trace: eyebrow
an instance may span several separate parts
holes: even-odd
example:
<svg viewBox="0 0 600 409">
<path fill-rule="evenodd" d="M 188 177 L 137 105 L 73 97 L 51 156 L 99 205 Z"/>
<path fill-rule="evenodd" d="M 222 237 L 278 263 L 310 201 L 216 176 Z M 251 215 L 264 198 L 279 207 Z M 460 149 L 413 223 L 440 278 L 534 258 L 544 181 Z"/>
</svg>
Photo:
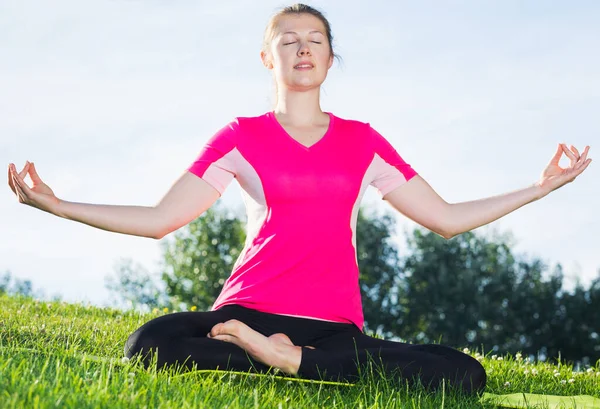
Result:
<svg viewBox="0 0 600 409">
<path fill-rule="evenodd" d="M 316 33 L 324 34 L 320 31 L 318 30 L 314 30 L 310 32 L 309 33 L 309 34 Z M 288 31 L 283 33 L 281 34 L 297 34 L 296 32 L 292 31 Z"/>
</svg>

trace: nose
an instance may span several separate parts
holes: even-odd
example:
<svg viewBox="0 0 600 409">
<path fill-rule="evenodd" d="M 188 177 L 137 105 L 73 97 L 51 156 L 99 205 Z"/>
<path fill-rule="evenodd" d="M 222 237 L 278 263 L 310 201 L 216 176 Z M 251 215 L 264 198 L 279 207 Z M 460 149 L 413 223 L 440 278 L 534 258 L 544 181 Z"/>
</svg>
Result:
<svg viewBox="0 0 600 409">
<path fill-rule="evenodd" d="M 298 54 L 302 56 L 308 54 L 310 54 L 310 49 L 307 42 L 303 42 L 299 50 Z"/>
</svg>

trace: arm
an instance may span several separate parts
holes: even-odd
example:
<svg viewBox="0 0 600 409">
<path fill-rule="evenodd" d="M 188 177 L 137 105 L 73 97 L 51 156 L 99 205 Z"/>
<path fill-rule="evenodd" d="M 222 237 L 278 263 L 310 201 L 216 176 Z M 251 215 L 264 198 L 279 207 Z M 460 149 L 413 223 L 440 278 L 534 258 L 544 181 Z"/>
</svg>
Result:
<svg viewBox="0 0 600 409">
<path fill-rule="evenodd" d="M 144 237 L 159 239 L 170 232 L 188 223 L 200 215 L 214 203 L 220 196 L 218 191 L 206 182 L 190 172 L 185 172 L 158 204 L 154 207 L 132 206 L 104 205 L 70 202 L 58 199 L 50 188 L 41 179 L 37 173 L 33 164 L 27 164 L 24 170 L 19 173 L 9 167 L 9 186 L 18 197 L 20 202 L 66 219 L 77 221 L 103 230 Z M 28 172 L 33 182 L 33 187 L 29 187 L 23 179 Z"/>
<path fill-rule="evenodd" d="M 384 198 L 397 210 L 412 220 L 447 239 L 489 223 L 519 208 L 544 196 L 541 187 L 535 185 L 509 193 L 473 201 L 451 204 L 442 199 L 422 177 L 417 175 L 408 182 L 387 194 Z"/>
<path fill-rule="evenodd" d="M 487 224 L 525 205 L 543 197 L 567 183 L 571 182 L 590 164 L 591 160 L 586 158 L 589 146 L 581 157 L 573 146 L 574 154 L 569 151 L 564 153 L 571 159 L 571 166 L 565 169 L 559 168 L 558 163 L 563 152 L 568 148 L 560 144 L 558 149 L 539 181 L 528 187 L 511 192 L 487 198 L 462 203 L 450 204 L 443 200 L 422 177 L 416 175 L 406 183 L 389 192 L 383 199 L 389 202 L 391 206 L 415 222 L 448 239 L 465 232 Z"/>
<path fill-rule="evenodd" d="M 64 218 L 84 223 L 105 230 L 131 235 L 159 239 L 187 224 L 198 217 L 214 204 L 220 196 L 219 192 L 204 180 L 189 172 L 184 173 L 155 207 L 104 205 L 66 202 L 61 200 L 58 208 L 57 215 Z"/>
<path fill-rule="evenodd" d="M 157 220 L 156 209 L 152 207 L 93 204 L 72 202 L 60 200 L 54 214 L 65 219 L 76 221 L 97 228 L 108 231 L 137 236 L 151 238 L 157 238 Z"/>
</svg>

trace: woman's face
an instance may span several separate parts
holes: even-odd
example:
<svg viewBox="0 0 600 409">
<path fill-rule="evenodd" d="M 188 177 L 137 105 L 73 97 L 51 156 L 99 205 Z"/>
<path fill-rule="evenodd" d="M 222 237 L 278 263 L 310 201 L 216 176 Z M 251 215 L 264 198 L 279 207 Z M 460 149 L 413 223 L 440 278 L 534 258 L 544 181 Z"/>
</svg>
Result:
<svg viewBox="0 0 600 409">
<path fill-rule="evenodd" d="M 261 51 L 261 58 L 267 68 L 272 69 L 280 89 L 284 87 L 299 91 L 306 90 L 320 86 L 326 78 L 328 70 L 333 65 L 333 59 L 326 34 L 325 28 L 321 20 L 310 14 L 282 16 L 274 33 L 270 49 L 270 56 Z M 314 67 L 308 69 L 300 69 L 296 67 L 300 62 L 309 61 Z"/>
</svg>

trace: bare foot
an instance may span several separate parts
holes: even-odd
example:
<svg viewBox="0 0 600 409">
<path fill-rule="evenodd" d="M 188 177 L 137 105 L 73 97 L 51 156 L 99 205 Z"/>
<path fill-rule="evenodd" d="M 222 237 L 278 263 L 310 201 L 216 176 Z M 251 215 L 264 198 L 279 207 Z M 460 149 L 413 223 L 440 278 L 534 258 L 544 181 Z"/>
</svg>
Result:
<svg viewBox="0 0 600 409">
<path fill-rule="evenodd" d="M 287 335 L 283 333 L 277 333 L 267 337 L 277 342 L 279 342 L 290 345 L 294 345 Z M 315 349 L 315 347 L 311 346 L 306 346 L 306 347 L 311 349 Z"/>
<path fill-rule="evenodd" d="M 294 345 L 287 335 L 286 335 L 283 333 L 277 333 L 267 337 L 274 341 L 289 345 Z"/>
<path fill-rule="evenodd" d="M 233 343 L 245 350 L 252 358 L 269 366 L 277 368 L 289 374 L 293 374 L 297 373 L 301 359 L 301 348 L 294 345 L 287 335 L 281 333 L 277 333 L 267 337 L 252 329 L 241 321 L 233 319 L 225 322 L 216 324 L 207 335 L 207 337 Z M 312 345 L 306 347 L 315 349 Z"/>
</svg>

